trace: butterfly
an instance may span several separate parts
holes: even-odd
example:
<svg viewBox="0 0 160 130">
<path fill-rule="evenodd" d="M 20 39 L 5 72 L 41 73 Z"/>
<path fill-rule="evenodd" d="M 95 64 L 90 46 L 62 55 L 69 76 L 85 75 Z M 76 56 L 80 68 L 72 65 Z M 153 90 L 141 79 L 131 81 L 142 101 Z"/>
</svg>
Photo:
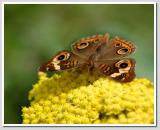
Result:
<svg viewBox="0 0 160 130">
<path fill-rule="evenodd" d="M 134 52 L 136 48 L 135 47 L 131 41 L 128 41 L 116 36 L 111 39 L 110 40 L 109 35 L 110 34 L 106 33 L 103 35 L 97 35 L 91 36 L 84 38 L 81 39 L 72 44 L 71 49 L 72 47 L 72 51 L 70 51 L 64 50 L 59 52 L 54 56 L 46 63 L 41 66 L 39 70 L 42 71 L 58 71 L 65 70 L 77 67 L 78 68 L 82 68 L 80 67 L 86 66 L 89 68 L 94 68 L 105 75 L 114 79 L 120 82 L 128 82 L 132 81 L 135 77 L 135 60 L 132 58 L 127 58 L 127 56 Z"/>
</svg>

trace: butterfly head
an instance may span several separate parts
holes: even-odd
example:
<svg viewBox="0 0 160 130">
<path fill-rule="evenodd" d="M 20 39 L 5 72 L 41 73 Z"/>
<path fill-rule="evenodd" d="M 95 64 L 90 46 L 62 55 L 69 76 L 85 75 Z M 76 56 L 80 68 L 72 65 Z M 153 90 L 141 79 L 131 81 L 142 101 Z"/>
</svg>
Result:
<svg viewBox="0 0 160 130">
<path fill-rule="evenodd" d="M 67 51 L 62 51 L 60 52 L 46 63 L 41 66 L 39 70 L 42 71 L 54 71 L 61 70 L 61 68 L 60 63 L 69 59 L 70 57 L 70 53 Z"/>
</svg>

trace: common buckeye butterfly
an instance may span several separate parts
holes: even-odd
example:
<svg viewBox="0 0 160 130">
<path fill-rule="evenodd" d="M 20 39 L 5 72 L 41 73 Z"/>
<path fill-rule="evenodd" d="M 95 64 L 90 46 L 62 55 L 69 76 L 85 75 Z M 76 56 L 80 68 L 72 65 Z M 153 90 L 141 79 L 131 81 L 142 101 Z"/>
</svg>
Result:
<svg viewBox="0 0 160 130">
<path fill-rule="evenodd" d="M 131 58 L 125 58 L 129 55 L 135 51 L 135 47 L 132 43 L 132 42 L 125 40 L 119 37 L 113 37 L 110 41 L 109 36 L 109 34 L 107 33 L 103 35 L 96 35 L 81 39 L 73 44 L 72 47 L 72 51 L 67 51 L 65 50 L 61 51 L 46 63 L 41 66 L 39 70 L 42 71 L 59 71 L 73 68 L 78 67 L 88 66 L 90 68 L 95 68 L 99 71 L 105 75 L 110 77 L 121 82 L 128 82 L 133 80 L 135 76 L 135 70 L 134 72 L 135 64 L 135 60 Z"/>
</svg>

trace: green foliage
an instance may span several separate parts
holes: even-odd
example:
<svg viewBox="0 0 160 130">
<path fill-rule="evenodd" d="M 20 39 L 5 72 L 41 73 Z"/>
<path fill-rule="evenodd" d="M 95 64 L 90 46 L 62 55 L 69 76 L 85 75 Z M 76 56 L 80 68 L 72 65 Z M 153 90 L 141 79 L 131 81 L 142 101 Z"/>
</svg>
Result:
<svg viewBox="0 0 160 130">
<path fill-rule="evenodd" d="M 28 91 L 31 90 L 32 86 L 37 80 L 37 70 L 42 63 L 46 61 L 54 55 L 57 51 L 66 49 L 70 49 L 71 43 L 81 38 L 94 34 L 101 34 L 108 32 L 113 36 L 117 35 L 132 41 L 134 42 L 137 48 L 136 52 L 133 56 L 137 62 L 136 67 L 136 71 L 137 77 L 144 77 L 148 78 L 153 81 L 154 73 L 154 20 L 154 14 L 153 5 L 106 5 L 14 5 L 5 5 L 4 9 L 5 25 L 4 24 L 5 32 L 5 42 L 4 47 L 5 59 L 4 63 L 5 67 L 5 102 L 4 106 L 5 114 L 5 123 L 21 123 L 23 119 L 20 119 L 21 111 L 21 106 L 27 106 L 28 103 L 27 100 Z"/>
</svg>

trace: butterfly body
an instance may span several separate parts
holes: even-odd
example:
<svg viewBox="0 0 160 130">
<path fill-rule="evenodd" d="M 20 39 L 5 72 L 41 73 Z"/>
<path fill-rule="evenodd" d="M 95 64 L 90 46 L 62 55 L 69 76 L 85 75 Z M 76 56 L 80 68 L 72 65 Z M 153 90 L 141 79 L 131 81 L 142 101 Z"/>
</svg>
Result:
<svg viewBox="0 0 160 130">
<path fill-rule="evenodd" d="M 88 68 L 95 68 L 99 71 L 105 75 L 110 77 L 121 82 L 128 82 L 134 79 L 135 75 L 134 69 L 135 65 L 135 60 L 131 58 L 125 58 L 136 50 L 133 44 L 129 41 L 127 41 L 118 37 L 115 37 L 110 40 L 109 39 L 109 34 L 107 33 L 103 35 L 97 35 L 81 39 L 73 44 L 72 47 L 72 51 L 61 51 L 57 54 L 50 60 L 46 63 L 44 64 L 40 67 L 40 71 L 59 71 L 73 68 L 77 67 L 79 68 L 84 66 L 88 66 Z"/>
</svg>

